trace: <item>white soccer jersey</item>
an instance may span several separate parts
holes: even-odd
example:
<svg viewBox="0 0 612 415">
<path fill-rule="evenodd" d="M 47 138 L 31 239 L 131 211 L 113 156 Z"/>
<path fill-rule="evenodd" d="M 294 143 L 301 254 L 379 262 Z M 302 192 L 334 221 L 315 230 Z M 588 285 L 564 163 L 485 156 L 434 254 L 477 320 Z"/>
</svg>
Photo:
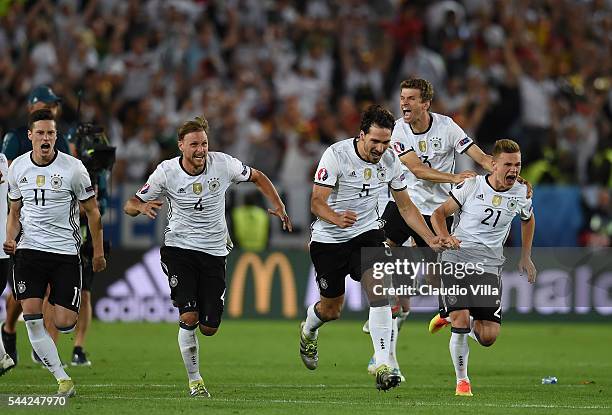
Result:
<svg viewBox="0 0 612 415">
<path fill-rule="evenodd" d="M 519 214 L 522 220 L 530 220 L 532 213 L 532 200 L 527 198 L 527 186 L 516 181 L 512 188 L 505 191 L 495 191 L 486 178 L 490 176 L 476 176 L 465 181 L 457 186 L 450 192 L 450 196 L 460 205 L 460 210 L 455 215 L 452 234 L 461 241 L 460 249 L 456 251 L 446 251 L 442 253 L 442 261 L 458 262 L 471 261 L 480 262 L 484 260 L 485 271 L 498 274 L 505 260 L 503 253 L 503 245 L 510 231 L 511 223 L 515 215 Z"/>
<path fill-rule="evenodd" d="M 357 216 L 357 222 L 352 226 L 344 229 L 320 219 L 316 220 L 312 226 L 311 241 L 327 243 L 338 243 L 345 242 L 367 231 L 382 228 L 383 224 L 380 218 L 383 212 L 378 210 L 379 192 L 387 192 L 389 183 L 394 190 L 404 190 L 406 186 L 400 162 L 391 150 L 386 151 L 378 163 L 371 163 L 364 160 L 358 155 L 356 138 L 350 138 L 336 143 L 329 147 L 324 153 L 319 163 L 314 179 L 314 184 L 333 188 L 327 202 L 331 209 L 337 212 L 348 210 L 354 211 Z"/>
<path fill-rule="evenodd" d="M 428 129 L 422 133 L 414 133 L 408 123 L 404 122 L 403 118 L 396 120 L 392 136 L 392 148 L 399 157 L 413 150 L 425 165 L 441 172 L 454 173 L 455 152 L 464 153 L 473 144 L 473 140 L 449 117 L 435 113 L 430 113 L 431 121 Z M 404 164 L 403 167 L 407 173 L 407 183 L 411 199 L 423 215 L 431 215 L 436 208 L 447 199 L 451 187 L 451 183 L 435 183 L 425 180 L 418 179 Z"/>
<path fill-rule="evenodd" d="M 9 168 L 6 156 L 0 152 L 0 241 L 4 242 L 6 239 L 6 225 L 8 208 L 7 206 L 8 184 L 8 168 Z M 10 257 L 2 251 L 4 250 L 0 250 L 0 259 L 5 259 Z"/>
<path fill-rule="evenodd" d="M 219 152 L 208 152 L 204 171 L 197 175 L 192 175 L 183 168 L 181 157 L 163 161 L 150 176 L 146 184 L 136 193 L 136 197 L 145 203 L 165 196 L 168 202 L 168 224 L 164 232 L 164 245 L 204 252 L 216 256 L 226 256 L 229 252 L 228 244 L 231 244 L 228 233 L 225 215 L 225 193 L 231 184 L 247 181 L 251 178 L 251 168 L 232 156 Z"/>
<path fill-rule="evenodd" d="M 8 171 L 9 197 L 12 201 L 22 199 L 21 218 L 22 234 L 16 249 L 31 249 L 54 253 L 74 255 L 78 254 L 81 242 L 79 215 L 79 201 L 85 201 L 96 196 L 88 173 L 81 161 L 57 150 L 53 161 L 46 165 L 36 165 L 32 159 L 32 151 L 15 158 Z"/>
</svg>

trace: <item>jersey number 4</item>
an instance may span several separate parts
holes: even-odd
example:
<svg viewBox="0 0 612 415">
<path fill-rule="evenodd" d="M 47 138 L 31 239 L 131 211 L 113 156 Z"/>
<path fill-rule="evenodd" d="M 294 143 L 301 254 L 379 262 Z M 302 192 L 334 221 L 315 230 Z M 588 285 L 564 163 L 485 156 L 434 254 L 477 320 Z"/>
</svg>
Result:
<svg viewBox="0 0 612 415">
<path fill-rule="evenodd" d="M 486 208 L 484 212 L 488 214 L 489 215 L 480 222 L 485 225 L 490 225 L 494 228 L 498 222 L 499 218 L 500 218 L 501 212 L 500 210 L 494 210 L 490 208 Z M 494 221 L 492 225 L 488 222 L 495 214 L 496 212 L 497 214 Z"/>
<path fill-rule="evenodd" d="M 202 211 L 204 208 L 201 202 L 202 202 L 202 198 L 199 198 L 199 199 L 196 203 L 194 207 L 194 209 L 198 211 Z"/>
</svg>

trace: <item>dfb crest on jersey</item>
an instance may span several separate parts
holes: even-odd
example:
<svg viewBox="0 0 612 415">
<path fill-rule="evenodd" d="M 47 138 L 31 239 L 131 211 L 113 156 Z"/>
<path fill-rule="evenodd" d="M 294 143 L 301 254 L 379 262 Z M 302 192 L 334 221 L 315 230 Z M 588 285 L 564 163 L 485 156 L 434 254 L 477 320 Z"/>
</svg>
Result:
<svg viewBox="0 0 612 415">
<path fill-rule="evenodd" d="M 518 202 L 516 199 L 510 199 L 509 201 L 508 199 L 507 208 L 512 212 L 514 212 L 517 206 Z"/>
<path fill-rule="evenodd" d="M 51 187 L 56 190 L 60 189 L 60 188 L 62 184 L 62 177 L 59 175 L 53 175 L 51 178 Z"/>
<path fill-rule="evenodd" d="M 426 152 L 427 150 L 427 142 L 424 140 L 422 140 L 418 142 L 418 146 L 420 151 L 422 152 Z"/>
<path fill-rule="evenodd" d="M 178 285 L 178 279 L 176 275 L 174 275 L 170 277 L 169 283 L 170 287 L 174 288 L 175 287 Z"/>
<path fill-rule="evenodd" d="M 323 181 L 327 180 L 328 176 L 328 171 L 325 169 L 327 168 L 321 167 L 323 168 L 319 169 L 316 176 L 318 181 Z"/>
<path fill-rule="evenodd" d="M 19 281 L 19 283 L 17 285 L 17 292 L 21 294 L 25 292 L 26 290 L 26 286 L 24 281 Z"/>
<path fill-rule="evenodd" d="M 43 175 L 37 175 L 36 179 L 36 183 L 38 187 L 40 187 L 44 186 L 46 181 L 46 177 Z"/>
<path fill-rule="evenodd" d="M 386 178 L 386 169 L 383 167 L 378 167 L 377 170 L 377 178 L 382 182 L 384 182 Z"/>
<path fill-rule="evenodd" d="M 502 196 L 498 195 L 494 195 L 492 199 L 492 202 L 493 206 L 497 207 L 500 206 L 500 205 L 502 201 Z"/>
<path fill-rule="evenodd" d="M 198 195 L 202 193 L 203 188 L 202 183 L 193 183 L 192 189 L 193 187 L 193 192 Z"/>
<path fill-rule="evenodd" d="M 431 141 L 432 148 L 435 150 L 439 150 L 442 148 L 441 139 L 437 137 L 433 137 Z"/>
<path fill-rule="evenodd" d="M 370 180 L 372 176 L 372 169 L 370 168 L 365 168 L 364 171 L 363 175 L 365 180 Z"/>
<path fill-rule="evenodd" d="M 208 180 L 208 187 L 210 191 L 210 192 L 214 192 L 218 190 L 220 187 L 220 183 L 218 178 L 212 178 Z"/>
</svg>

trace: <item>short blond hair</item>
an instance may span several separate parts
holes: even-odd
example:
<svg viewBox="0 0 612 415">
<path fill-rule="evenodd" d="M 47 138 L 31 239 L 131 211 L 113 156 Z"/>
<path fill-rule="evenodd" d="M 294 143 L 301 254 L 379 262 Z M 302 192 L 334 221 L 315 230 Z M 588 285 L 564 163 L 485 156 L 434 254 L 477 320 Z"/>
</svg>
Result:
<svg viewBox="0 0 612 415">
<path fill-rule="evenodd" d="M 200 117 L 198 116 L 193 119 L 186 122 L 179 128 L 178 135 L 178 139 L 179 141 L 183 139 L 188 133 L 203 131 L 208 135 L 209 126 L 208 122 L 204 116 Z"/>
<path fill-rule="evenodd" d="M 500 139 L 495 142 L 493 150 L 493 157 L 497 158 L 501 153 L 519 153 L 520 149 L 519 144 L 514 141 L 510 139 Z"/>
</svg>

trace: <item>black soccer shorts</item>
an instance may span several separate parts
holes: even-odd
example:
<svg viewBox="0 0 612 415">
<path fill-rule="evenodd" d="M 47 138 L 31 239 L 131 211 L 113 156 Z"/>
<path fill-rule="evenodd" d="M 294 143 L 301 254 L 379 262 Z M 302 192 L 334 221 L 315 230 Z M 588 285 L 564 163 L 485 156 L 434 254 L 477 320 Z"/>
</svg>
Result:
<svg viewBox="0 0 612 415">
<path fill-rule="evenodd" d="M 162 269 L 168 278 L 173 304 L 179 309 L 179 314 L 196 311 L 199 315 L 199 324 L 213 328 L 219 327 L 224 309 L 224 297 L 226 286 L 225 276 L 226 272 L 226 256 L 215 256 L 199 251 L 168 246 L 164 246 L 160 249 Z"/>
<path fill-rule="evenodd" d="M 11 273 L 11 267 L 10 258 L 3 258 L 5 259 L 0 259 L 0 295 L 1 295 L 6 287 L 7 283 L 8 280 Z"/>
<path fill-rule="evenodd" d="M 400 213 L 396 203 L 391 200 L 386 206 L 382 216 L 382 218 L 385 222 L 384 229 L 386 237 L 396 245 L 401 246 L 407 241 L 409 237 L 413 237 L 415 242 L 418 247 L 428 247 L 425 241 L 419 236 L 417 232 L 410 228 L 406 223 Z M 430 215 L 423 215 L 424 219 L 428 226 L 433 232 L 433 228 Z M 450 231 L 453 220 L 453 216 L 446 218 L 447 229 Z M 435 260 L 436 256 L 434 252 L 432 252 L 428 259 L 429 260 Z"/>
<path fill-rule="evenodd" d="M 328 298 L 334 298 L 343 295 L 345 291 L 345 278 L 348 274 L 354 280 L 360 282 L 363 272 L 367 270 L 362 268 L 361 248 L 376 247 L 384 247 L 385 236 L 383 230 L 379 229 L 375 229 L 363 233 L 346 242 L 338 243 L 323 243 L 314 241 L 310 243 L 310 256 L 316 272 L 316 280 L 321 296 Z"/>
<path fill-rule="evenodd" d="M 489 273 L 485 273 L 481 275 L 472 275 L 459 279 L 452 275 L 443 274 L 441 278 L 442 280 L 442 288 L 447 289 L 454 286 L 458 289 L 463 289 L 464 295 L 452 293 L 441 295 L 442 304 L 446 315 L 454 311 L 467 309 L 475 320 L 482 320 L 491 321 L 501 324 L 502 320 L 502 308 L 501 304 L 502 294 L 502 287 L 501 276 Z"/>
<path fill-rule="evenodd" d="M 58 254 L 29 249 L 17 249 L 14 260 L 13 289 L 17 300 L 23 300 L 29 298 L 38 298 L 43 299 L 48 285 L 50 286 L 49 304 L 59 305 L 78 313 L 81 300 L 81 290 L 82 284 L 81 267 L 79 255 Z"/>
</svg>

